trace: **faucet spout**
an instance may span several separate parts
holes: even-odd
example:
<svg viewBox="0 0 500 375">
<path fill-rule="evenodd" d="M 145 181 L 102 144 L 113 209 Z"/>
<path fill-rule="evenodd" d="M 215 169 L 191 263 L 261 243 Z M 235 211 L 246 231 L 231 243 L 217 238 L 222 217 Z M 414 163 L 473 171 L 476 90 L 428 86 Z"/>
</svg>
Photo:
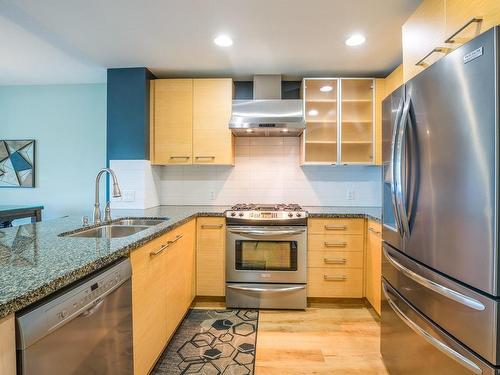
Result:
<svg viewBox="0 0 500 375">
<path fill-rule="evenodd" d="M 94 223 L 101 223 L 101 215 L 99 197 L 100 194 L 99 189 L 101 176 L 105 173 L 107 173 L 111 175 L 113 182 L 113 197 L 121 197 L 121 192 L 116 175 L 112 169 L 108 168 L 102 168 L 97 174 L 95 182 L 95 201 L 93 215 L 93 219 Z M 110 209 L 109 208 L 105 219 L 111 219 Z M 109 201 L 108 204 L 109 206 Z"/>
</svg>

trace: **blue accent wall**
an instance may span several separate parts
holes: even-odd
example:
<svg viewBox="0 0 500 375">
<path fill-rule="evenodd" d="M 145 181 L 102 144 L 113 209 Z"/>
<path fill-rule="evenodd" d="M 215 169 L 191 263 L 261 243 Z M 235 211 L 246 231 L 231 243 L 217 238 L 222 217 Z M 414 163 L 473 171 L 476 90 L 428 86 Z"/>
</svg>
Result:
<svg viewBox="0 0 500 375">
<path fill-rule="evenodd" d="M 138 68 L 126 68 L 108 69 L 107 74 L 107 160 L 149 160 L 149 99 L 150 81 L 154 76 L 148 69 L 142 67 Z"/>
</svg>

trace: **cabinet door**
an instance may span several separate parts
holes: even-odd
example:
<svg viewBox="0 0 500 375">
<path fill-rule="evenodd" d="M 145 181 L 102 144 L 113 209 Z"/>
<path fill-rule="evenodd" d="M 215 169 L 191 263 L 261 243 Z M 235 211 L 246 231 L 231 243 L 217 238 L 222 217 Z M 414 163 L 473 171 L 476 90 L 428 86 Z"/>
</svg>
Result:
<svg viewBox="0 0 500 375">
<path fill-rule="evenodd" d="M 9 375 L 16 375 L 16 354 L 15 331 L 15 319 L 14 314 L 12 314 L 0 319 L 0 374 Z"/>
<path fill-rule="evenodd" d="M 166 263 L 166 251 L 161 251 L 156 256 L 152 254 L 161 250 L 167 243 L 168 239 L 165 235 L 134 251 L 130 255 L 132 267 L 132 291 L 133 313 L 133 336 L 134 358 L 134 375 L 144 375 L 148 373 L 165 347 L 167 340 L 167 310 L 166 277 L 165 269 Z"/>
<path fill-rule="evenodd" d="M 381 311 L 381 228 L 380 224 L 370 220 L 368 223 L 367 244 L 366 265 L 366 282 L 365 291 L 366 297 L 377 313 L 380 315 Z"/>
<path fill-rule="evenodd" d="M 421 4 L 405 23 L 402 28 L 403 56 L 403 69 L 404 81 L 407 81 L 443 56 L 445 52 L 436 52 L 432 53 L 426 57 L 435 48 L 445 48 L 444 42 L 445 38 L 445 25 L 446 21 L 445 10 L 445 0 L 424 0 Z M 425 57 L 426 58 L 420 65 L 415 65 Z"/>
<path fill-rule="evenodd" d="M 225 218 L 207 218 L 197 218 L 197 295 L 202 296 L 225 296 L 225 241 L 226 237 L 225 222 Z"/>
<path fill-rule="evenodd" d="M 338 79 L 305 79 L 303 85 L 305 104 L 306 129 L 303 134 L 302 164 L 336 164 L 338 159 L 337 155 L 338 145 L 337 133 L 338 107 Z"/>
<path fill-rule="evenodd" d="M 167 324 L 167 337 L 170 338 L 183 318 L 188 309 L 189 309 L 194 297 L 194 265 L 195 259 L 194 255 L 195 239 L 195 219 L 168 234 L 171 243 L 166 251 L 166 268 L 165 268 L 167 283 L 166 295 L 167 301 L 167 314 L 166 318 Z"/>
<path fill-rule="evenodd" d="M 341 79 L 341 126 L 340 130 L 341 150 L 341 163 L 346 164 L 353 164 L 357 163 L 366 164 L 374 163 L 374 79 Z"/>
<path fill-rule="evenodd" d="M 446 0 L 446 36 L 447 38 L 455 34 L 453 41 L 450 45 L 453 49 L 463 44 L 467 42 L 483 32 L 500 23 L 500 1 L 496 0 Z M 481 18 L 482 22 L 469 22 L 474 18 Z M 459 31 L 464 25 L 468 25 L 463 30 Z"/>
<path fill-rule="evenodd" d="M 234 165 L 234 159 L 233 137 L 228 125 L 231 115 L 231 111 L 233 91 L 233 84 L 231 79 L 195 79 L 193 91 L 193 163 L 198 164 L 219 164 Z"/>
<path fill-rule="evenodd" d="M 154 81 L 154 95 L 153 148 L 153 163 L 162 165 L 175 164 L 192 164 L 192 158 L 193 94 L 193 79 L 160 79 Z"/>
</svg>

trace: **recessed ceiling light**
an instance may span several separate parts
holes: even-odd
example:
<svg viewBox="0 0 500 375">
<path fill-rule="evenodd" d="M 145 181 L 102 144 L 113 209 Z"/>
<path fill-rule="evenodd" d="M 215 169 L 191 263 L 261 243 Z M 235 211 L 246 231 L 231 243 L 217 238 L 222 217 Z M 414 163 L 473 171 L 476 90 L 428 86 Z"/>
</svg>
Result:
<svg viewBox="0 0 500 375">
<path fill-rule="evenodd" d="M 329 92 L 333 90 L 333 87 L 329 85 L 325 85 L 325 86 L 320 87 L 320 91 L 323 92 Z"/>
<path fill-rule="evenodd" d="M 314 109 L 312 109 L 308 111 L 308 115 L 311 116 L 317 116 L 319 114 L 318 110 Z"/>
<path fill-rule="evenodd" d="M 254 131 L 251 129 L 246 129 L 247 134 L 248 133 L 252 133 Z"/>
<path fill-rule="evenodd" d="M 345 44 L 348 46 L 356 46 L 360 45 L 364 43 L 366 39 L 362 34 L 353 34 L 353 35 L 346 39 Z"/>
<path fill-rule="evenodd" d="M 228 47 L 232 45 L 233 44 L 233 40 L 227 35 L 223 35 L 223 34 L 218 36 L 214 39 L 214 43 L 219 46 L 222 47 Z"/>
<path fill-rule="evenodd" d="M 287 130 L 289 129 L 285 128 L 281 130 L 281 132 L 286 133 L 289 131 Z"/>
</svg>

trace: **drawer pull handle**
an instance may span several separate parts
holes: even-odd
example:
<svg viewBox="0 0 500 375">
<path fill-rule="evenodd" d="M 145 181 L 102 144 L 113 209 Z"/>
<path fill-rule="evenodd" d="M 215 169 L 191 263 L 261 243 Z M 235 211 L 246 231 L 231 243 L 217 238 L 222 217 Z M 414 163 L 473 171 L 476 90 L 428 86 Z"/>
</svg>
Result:
<svg viewBox="0 0 500 375">
<path fill-rule="evenodd" d="M 324 242 L 324 247 L 345 247 L 347 246 L 347 242 Z"/>
<path fill-rule="evenodd" d="M 455 41 L 455 37 L 459 34 L 471 24 L 474 23 L 480 23 L 483 21 L 482 17 L 472 17 L 462 26 L 455 32 L 445 40 L 445 43 L 454 43 Z"/>
<path fill-rule="evenodd" d="M 346 264 L 347 260 L 348 259 L 342 258 L 340 259 L 324 258 L 324 263 L 327 264 Z"/>
<path fill-rule="evenodd" d="M 191 157 L 189 156 L 171 156 L 170 159 L 188 159 Z"/>
<path fill-rule="evenodd" d="M 167 243 L 163 245 L 158 249 L 154 251 L 150 252 L 150 256 L 153 257 L 158 255 L 168 248 L 169 247 L 174 244 L 179 240 L 181 239 L 183 235 L 177 235 L 175 239 L 173 240 L 167 241 Z"/>
<path fill-rule="evenodd" d="M 215 156 L 196 156 L 195 159 L 215 159 Z"/>
<path fill-rule="evenodd" d="M 425 61 L 428 57 L 435 53 L 443 53 L 445 54 L 449 52 L 450 50 L 451 49 L 440 47 L 436 47 L 427 54 L 420 60 L 416 63 L 414 64 L 417 66 L 426 66 Z"/>
<path fill-rule="evenodd" d="M 202 224 L 201 227 L 203 229 L 219 229 L 223 227 L 223 224 Z"/>
<path fill-rule="evenodd" d="M 371 227 L 369 227 L 368 230 L 369 231 L 377 235 L 380 235 L 381 233 L 382 232 L 378 231 Z"/>
<path fill-rule="evenodd" d="M 324 275 L 324 280 L 327 281 L 344 281 L 348 278 L 344 275 L 340 276 L 334 276 Z"/>
<path fill-rule="evenodd" d="M 325 230 L 345 230 L 347 229 L 347 225 L 326 225 L 324 226 Z"/>
</svg>

